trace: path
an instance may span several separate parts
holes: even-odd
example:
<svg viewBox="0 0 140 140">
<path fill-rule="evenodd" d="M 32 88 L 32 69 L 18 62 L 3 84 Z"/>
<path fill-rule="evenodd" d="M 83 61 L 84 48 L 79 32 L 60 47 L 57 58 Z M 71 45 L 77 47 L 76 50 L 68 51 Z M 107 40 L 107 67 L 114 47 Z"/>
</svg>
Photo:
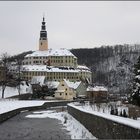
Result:
<svg viewBox="0 0 140 140">
<path fill-rule="evenodd" d="M 69 136 L 67 131 L 64 128 L 62 124 L 60 124 L 60 121 L 55 119 L 47 118 L 26 118 L 25 116 L 30 114 L 33 112 L 24 112 L 0 124 L 0 140 L 57 140 L 70 139 L 70 136 Z"/>
</svg>

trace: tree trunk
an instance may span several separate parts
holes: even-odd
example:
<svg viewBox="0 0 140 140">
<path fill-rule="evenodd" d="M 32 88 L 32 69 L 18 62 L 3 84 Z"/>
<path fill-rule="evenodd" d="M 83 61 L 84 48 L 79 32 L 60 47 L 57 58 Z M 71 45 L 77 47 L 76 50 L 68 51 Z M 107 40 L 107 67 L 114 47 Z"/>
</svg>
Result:
<svg viewBox="0 0 140 140">
<path fill-rule="evenodd" d="M 4 98 L 4 93 L 6 86 L 4 86 L 6 85 L 2 86 L 2 98 Z"/>
<path fill-rule="evenodd" d="M 20 83 L 18 89 L 19 97 L 20 95 Z"/>
</svg>

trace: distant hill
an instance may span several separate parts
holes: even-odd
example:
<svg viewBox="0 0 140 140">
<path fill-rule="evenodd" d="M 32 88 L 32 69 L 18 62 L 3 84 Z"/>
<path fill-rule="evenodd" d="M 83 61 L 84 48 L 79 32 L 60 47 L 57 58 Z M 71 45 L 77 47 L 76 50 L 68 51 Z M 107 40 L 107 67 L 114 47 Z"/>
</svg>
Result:
<svg viewBox="0 0 140 140">
<path fill-rule="evenodd" d="M 14 55 L 10 57 L 9 56 L 9 61 L 11 61 L 11 62 L 19 59 L 23 60 L 26 55 L 29 54 L 33 53 L 33 51 L 26 51 L 28 52 L 19 53 L 21 54 Z"/>
<path fill-rule="evenodd" d="M 97 85 L 104 85 L 108 87 L 110 92 L 113 93 L 120 93 L 122 94 L 129 93 L 132 85 L 131 83 L 133 79 L 133 67 L 134 65 L 137 61 L 137 59 L 140 54 L 140 45 L 117 45 L 113 46 L 103 46 L 99 48 L 83 49 L 72 49 L 71 51 L 77 58 L 78 56 L 78 63 L 82 65 L 84 64 L 91 68 L 92 72 L 92 75 L 93 83 Z"/>
</svg>

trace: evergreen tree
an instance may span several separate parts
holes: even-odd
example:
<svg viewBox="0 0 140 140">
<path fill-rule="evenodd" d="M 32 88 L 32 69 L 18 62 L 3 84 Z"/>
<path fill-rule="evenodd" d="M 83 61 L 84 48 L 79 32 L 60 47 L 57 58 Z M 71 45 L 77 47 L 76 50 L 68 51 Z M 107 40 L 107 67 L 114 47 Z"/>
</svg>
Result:
<svg viewBox="0 0 140 140">
<path fill-rule="evenodd" d="M 127 117 L 127 115 L 125 109 L 123 111 L 123 117 Z"/>
<path fill-rule="evenodd" d="M 137 62 L 134 66 L 134 73 L 135 75 L 133 84 L 133 88 L 132 93 L 130 98 L 131 102 L 132 103 L 136 105 L 139 105 L 140 107 L 140 55 Z"/>
</svg>

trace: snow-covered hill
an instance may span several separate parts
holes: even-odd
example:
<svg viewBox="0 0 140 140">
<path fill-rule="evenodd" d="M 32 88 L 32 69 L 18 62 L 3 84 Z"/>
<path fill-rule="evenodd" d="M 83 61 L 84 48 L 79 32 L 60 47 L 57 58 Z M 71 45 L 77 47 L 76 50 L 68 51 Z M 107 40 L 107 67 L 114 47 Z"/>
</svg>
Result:
<svg viewBox="0 0 140 140">
<path fill-rule="evenodd" d="M 140 45 L 118 45 L 114 46 L 106 46 L 98 48 L 88 49 L 75 49 L 71 50 L 78 58 L 79 64 L 84 64 L 91 68 L 92 72 L 93 79 L 93 83 L 99 85 L 103 85 L 107 86 L 111 94 L 112 93 L 119 93 L 124 94 L 130 92 L 131 86 L 132 86 L 131 83 L 133 79 L 134 76 L 133 71 L 133 67 L 136 62 L 137 62 L 137 58 L 139 57 L 140 53 Z"/>
</svg>

